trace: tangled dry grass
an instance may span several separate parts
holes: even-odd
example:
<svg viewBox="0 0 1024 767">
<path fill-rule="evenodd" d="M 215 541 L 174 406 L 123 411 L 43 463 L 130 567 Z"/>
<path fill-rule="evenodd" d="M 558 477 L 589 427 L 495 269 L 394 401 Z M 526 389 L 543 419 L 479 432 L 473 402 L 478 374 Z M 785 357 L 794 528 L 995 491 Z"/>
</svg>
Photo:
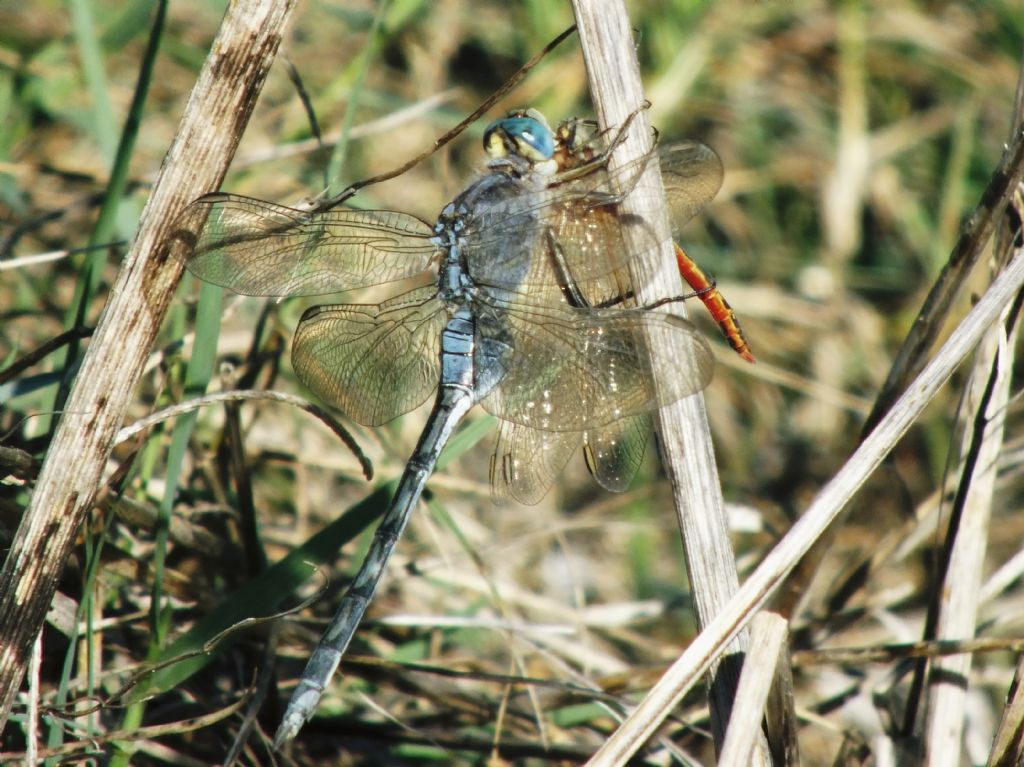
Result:
<svg viewBox="0 0 1024 767">
<path fill-rule="evenodd" d="M 727 170 L 722 192 L 684 235 L 686 249 L 711 273 L 740 316 L 759 363 L 748 366 L 720 342 L 716 378 L 705 394 L 741 577 L 747 575 L 848 458 L 889 366 L 1010 137 L 1023 41 L 1021 16 L 1015 3 L 680 2 L 631 7 L 653 122 L 664 140 L 696 138 L 717 149 Z M 293 406 L 256 401 L 235 408 L 205 407 L 187 429 L 168 422 L 114 450 L 89 524 L 68 564 L 44 634 L 38 674 L 46 747 L 63 758 L 141 764 L 222 762 L 242 726 L 247 698 L 276 654 L 276 682 L 289 689 L 366 546 L 371 525 L 423 425 L 423 410 L 375 431 L 346 424 L 375 466 L 374 484 L 335 434 Z M 653 448 L 633 489 L 613 496 L 595 487 L 578 460 L 538 507 L 493 506 L 487 484 L 490 428 L 482 414 L 465 431 L 458 456 L 436 475 L 336 682 L 291 756 L 297 764 L 569 764 L 585 761 L 696 632 L 675 519 Z M 960 746 L 932 763 L 986 764 L 1020 652 L 1022 535 L 1015 398 L 997 409 L 1006 433 L 981 455 L 992 478 L 990 498 L 959 500 L 963 446 L 976 424 L 962 419 L 967 371 L 957 374 L 851 503 L 846 523 L 773 605 L 788 617 L 801 757 L 803 764 L 920 763 L 935 691 L 914 658 L 950 650 L 930 643 L 939 599 L 953 582 L 978 581 L 976 638 L 966 675 Z M 150 28 L 149 6 L 95 5 L 91 24 L 39 2 L 15 12 L 0 9 L 0 92 L 7 116 L 0 128 L 0 360 L 0 425 L 7 480 L 0 488 L 2 545 L 9 548 L 49 442 L 68 346 L 19 362 L 73 326 L 75 298 L 93 282 L 80 325 L 95 325 L 125 248 L 119 244 L 89 256 L 41 257 L 91 240 Z M 424 149 L 571 21 L 568 5 L 407 1 L 389 4 L 376 25 L 376 4 L 307 3 L 294 16 L 281 51 L 300 76 L 329 142 L 343 141 L 344 152 L 319 149 L 285 66 L 274 65 L 224 188 L 288 204 L 338 183 L 373 175 Z M 119 210 L 99 243 L 129 239 L 221 14 L 201 3 L 172 4 Z M 287 359 L 288 339 L 307 303 L 226 299 L 211 388 L 272 388 L 301 394 Z M 449 148 L 399 179 L 363 191 L 358 204 L 409 211 L 430 221 L 481 165 L 480 122 Z M 186 278 L 125 423 L 194 396 L 195 284 Z M 490 116 L 527 104 L 554 118 L 591 114 L 580 50 L 571 42 L 550 55 Z M 636 763 L 712 763 L 706 698 L 691 694 Z M 302 583 L 313 602 L 284 622 L 239 630 L 210 654 L 183 659 L 219 632 L 211 620 L 264 615 Z M 982 503 L 980 544 L 967 559 L 949 554 L 961 507 Z M 21 697 L 1 737 L 4 758 L 25 758 L 27 698 Z M 983 260 L 943 320 L 948 333 L 991 279 Z M 169 663 L 145 682 L 146 702 L 118 693 L 133 674 L 155 659 Z M 252 500 L 231 479 L 232 429 L 240 434 Z M 241 763 L 272 763 L 265 741 L 254 735 Z M 272 732 L 280 709 L 272 691 L 257 726 Z M 246 505 L 253 504 L 259 529 L 254 555 Z M 258 576 L 262 557 L 290 565 Z M 689 314 L 719 340 L 697 306 Z"/>
</svg>

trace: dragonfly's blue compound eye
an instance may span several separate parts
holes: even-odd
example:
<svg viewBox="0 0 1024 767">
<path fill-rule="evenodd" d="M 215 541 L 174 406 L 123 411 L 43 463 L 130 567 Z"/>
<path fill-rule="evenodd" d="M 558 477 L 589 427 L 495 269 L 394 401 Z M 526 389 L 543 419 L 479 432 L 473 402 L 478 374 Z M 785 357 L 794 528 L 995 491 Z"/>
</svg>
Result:
<svg viewBox="0 0 1024 767">
<path fill-rule="evenodd" d="M 554 137 L 549 127 L 531 117 L 509 117 L 495 122 L 486 129 L 483 140 L 485 150 L 491 157 L 502 157 L 514 154 L 522 156 L 534 162 L 550 160 L 554 153 Z"/>
</svg>

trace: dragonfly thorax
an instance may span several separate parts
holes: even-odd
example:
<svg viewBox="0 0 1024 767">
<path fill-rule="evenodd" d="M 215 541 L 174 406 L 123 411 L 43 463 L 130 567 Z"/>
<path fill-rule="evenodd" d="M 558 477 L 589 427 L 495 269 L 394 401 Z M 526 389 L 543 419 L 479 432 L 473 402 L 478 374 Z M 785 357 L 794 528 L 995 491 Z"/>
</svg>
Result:
<svg viewBox="0 0 1024 767">
<path fill-rule="evenodd" d="M 447 301 L 471 299 L 472 290 L 477 287 L 518 289 L 530 268 L 534 245 L 541 231 L 538 208 L 547 193 L 547 179 L 535 173 L 524 158 L 516 156 L 505 159 L 499 171 L 489 165 L 490 172 L 480 178 L 443 209 L 434 227 L 432 241 L 441 252 L 442 263 L 439 278 L 439 297 Z"/>
<path fill-rule="evenodd" d="M 438 277 L 438 297 L 445 301 L 458 301 L 467 297 L 467 291 L 471 283 L 465 262 L 461 255 L 459 245 L 466 227 L 465 218 L 467 211 L 456 200 L 446 206 L 442 211 L 434 228 L 433 242 L 442 252 L 442 259 Z"/>
</svg>

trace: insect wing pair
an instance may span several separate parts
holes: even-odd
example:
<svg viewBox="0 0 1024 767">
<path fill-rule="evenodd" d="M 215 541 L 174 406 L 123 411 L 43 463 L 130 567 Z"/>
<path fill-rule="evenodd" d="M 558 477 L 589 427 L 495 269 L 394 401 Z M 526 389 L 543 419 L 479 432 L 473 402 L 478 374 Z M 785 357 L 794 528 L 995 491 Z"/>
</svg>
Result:
<svg viewBox="0 0 1024 767">
<path fill-rule="evenodd" d="M 607 303 L 607 296 L 629 290 L 625 272 L 629 258 L 616 209 L 622 194 L 633 186 L 649 157 L 612 174 L 599 165 L 577 174 L 534 172 L 526 190 L 507 203 L 465 212 L 461 244 L 468 271 L 481 288 L 477 309 L 502 326 L 512 352 L 499 383 L 480 403 L 502 421 L 492 465 L 494 495 L 533 503 L 540 499 L 581 441 L 595 479 L 611 490 L 625 489 L 639 465 L 648 436 L 648 411 L 703 388 L 711 378 L 712 360 L 706 342 L 687 322 L 667 315 Z M 248 295 L 275 296 L 321 295 L 377 285 L 426 273 L 441 254 L 435 228 L 416 217 L 394 211 L 366 211 L 343 208 L 302 211 L 234 195 L 212 194 L 192 203 L 203 222 L 187 265 L 202 279 Z M 310 308 L 298 327 L 292 356 L 296 373 L 314 392 L 358 422 L 374 427 L 418 406 L 435 390 L 440 376 L 438 339 L 449 314 L 432 283 L 375 305 L 341 304 Z M 689 191 L 674 195 L 673 230 L 713 198 L 722 174 L 715 153 L 697 144 L 663 149 L 658 156 L 668 183 Z M 643 340 L 652 329 L 669 336 L 675 360 L 662 364 L 647 358 Z M 524 270 L 504 278 L 512 251 L 530 255 Z M 491 160 L 490 173 L 505 173 L 507 160 Z"/>
</svg>

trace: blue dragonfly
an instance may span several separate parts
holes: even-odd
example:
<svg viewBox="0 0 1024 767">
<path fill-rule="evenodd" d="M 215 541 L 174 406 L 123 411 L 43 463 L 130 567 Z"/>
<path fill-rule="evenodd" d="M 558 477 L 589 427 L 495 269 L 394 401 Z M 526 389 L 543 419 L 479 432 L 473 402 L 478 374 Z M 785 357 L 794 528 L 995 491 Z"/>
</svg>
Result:
<svg viewBox="0 0 1024 767">
<path fill-rule="evenodd" d="M 660 161 L 676 227 L 714 197 L 722 172 L 717 156 L 701 144 L 671 145 L 612 174 L 603 155 L 564 172 L 559 169 L 554 135 L 539 113 L 516 112 L 488 127 L 483 142 L 489 157 L 484 173 L 442 210 L 435 224 L 401 212 L 330 207 L 304 211 L 231 194 L 211 193 L 190 204 L 199 226 L 185 266 L 199 278 L 245 295 L 275 297 L 324 295 L 419 277 L 419 285 L 378 304 L 336 304 L 311 307 L 301 318 L 292 346 L 293 368 L 311 391 L 362 425 L 378 426 L 414 409 L 436 391 L 434 407 L 364 560 L 305 670 L 274 739 L 277 747 L 293 738 L 312 714 L 337 668 L 442 449 L 466 413 L 477 403 L 502 421 L 491 471 L 495 496 L 539 501 L 574 449 L 583 442 L 592 473 L 607 488 L 623 490 L 635 472 L 652 409 L 702 390 L 711 380 L 713 364 L 709 345 L 684 318 L 629 305 L 624 227 L 632 226 L 653 249 L 664 236 L 646 221 L 614 216 L 623 194 L 635 189 L 646 162 Z M 671 352 L 649 355 L 644 339 L 654 332 L 670 341 Z"/>
</svg>

